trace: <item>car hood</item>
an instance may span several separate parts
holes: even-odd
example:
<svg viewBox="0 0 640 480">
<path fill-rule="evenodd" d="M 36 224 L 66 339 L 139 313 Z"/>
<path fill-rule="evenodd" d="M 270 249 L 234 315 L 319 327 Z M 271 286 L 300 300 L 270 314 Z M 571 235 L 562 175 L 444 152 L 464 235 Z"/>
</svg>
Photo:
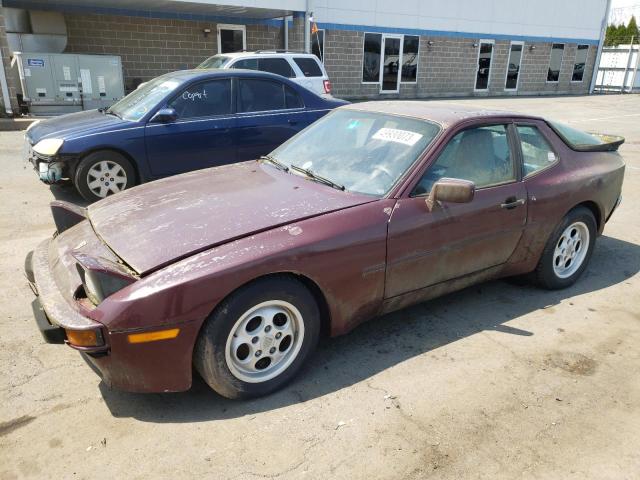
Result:
<svg viewBox="0 0 640 480">
<path fill-rule="evenodd" d="M 142 275 L 209 248 L 256 233 L 303 219 L 373 201 L 373 197 L 340 191 L 279 170 L 274 167 L 253 161 L 201 170 L 149 183 L 120 193 L 97 202 L 88 208 L 88 216 L 96 233 L 125 263 Z"/>
<path fill-rule="evenodd" d="M 96 110 L 89 110 L 87 111 L 77 112 L 39 121 L 38 123 L 28 130 L 27 135 L 32 145 L 47 137 L 52 137 L 66 139 L 74 138 L 85 135 L 89 133 L 97 133 L 114 130 L 134 124 L 136 122 L 125 121 L 113 115 L 103 113 Z"/>
</svg>

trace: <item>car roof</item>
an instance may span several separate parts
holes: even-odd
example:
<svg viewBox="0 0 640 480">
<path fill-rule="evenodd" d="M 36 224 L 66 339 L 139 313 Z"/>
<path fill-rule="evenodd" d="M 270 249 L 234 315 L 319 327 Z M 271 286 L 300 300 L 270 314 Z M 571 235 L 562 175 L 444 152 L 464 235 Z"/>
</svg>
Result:
<svg viewBox="0 0 640 480">
<path fill-rule="evenodd" d="M 448 128 L 468 119 L 498 117 L 510 117 L 524 119 L 541 119 L 540 117 L 532 116 L 514 112 L 497 110 L 447 103 L 433 103 L 429 101 L 411 101 L 394 100 L 390 101 L 375 101 L 350 104 L 339 108 L 407 116 L 423 120 L 429 120 L 440 124 L 444 128 Z"/>
<path fill-rule="evenodd" d="M 283 76 L 264 71 L 243 69 L 192 69 L 190 70 L 181 70 L 168 73 L 163 75 L 163 77 L 175 79 L 184 82 L 195 80 L 201 80 L 218 77 L 260 77 L 273 79 L 290 84 L 295 84 Z"/>
<path fill-rule="evenodd" d="M 298 57 L 315 57 L 315 55 L 311 53 L 297 52 L 290 51 L 264 50 L 257 51 L 247 51 L 226 53 L 217 55 L 228 57 L 234 59 L 236 58 L 257 56 L 262 57 L 274 57 L 272 56 L 291 57 L 293 56 Z"/>
</svg>

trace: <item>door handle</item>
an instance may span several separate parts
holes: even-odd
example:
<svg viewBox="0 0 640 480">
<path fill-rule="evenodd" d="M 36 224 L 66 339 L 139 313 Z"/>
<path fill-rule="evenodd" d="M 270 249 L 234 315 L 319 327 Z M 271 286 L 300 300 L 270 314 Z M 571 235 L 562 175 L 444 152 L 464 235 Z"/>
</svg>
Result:
<svg viewBox="0 0 640 480">
<path fill-rule="evenodd" d="M 298 124 L 298 120 L 290 119 L 288 119 L 288 123 L 291 125 L 296 125 Z"/>
<path fill-rule="evenodd" d="M 525 204 L 525 199 L 517 199 L 514 197 L 510 197 L 505 200 L 506 201 L 499 206 L 504 209 L 512 209 Z"/>
</svg>

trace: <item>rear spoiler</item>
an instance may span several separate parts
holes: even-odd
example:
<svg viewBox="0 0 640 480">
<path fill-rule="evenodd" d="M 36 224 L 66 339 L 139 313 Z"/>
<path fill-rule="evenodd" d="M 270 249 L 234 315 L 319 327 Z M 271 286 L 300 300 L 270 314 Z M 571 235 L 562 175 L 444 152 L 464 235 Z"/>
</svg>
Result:
<svg viewBox="0 0 640 480">
<path fill-rule="evenodd" d="M 568 147 L 575 151 L 584 152 L 606 152 L 617 151 L 620 146 L 625 142 L 625 138 L 621 136 L 589 132 L 589 135 L 595 137 L 603 143 L 596 144 L 577 144 L 570 141 L 559 129 L 554 126 L 552 122 L 546 122 L 549 126 L 564 142 Z"/>
</svg>

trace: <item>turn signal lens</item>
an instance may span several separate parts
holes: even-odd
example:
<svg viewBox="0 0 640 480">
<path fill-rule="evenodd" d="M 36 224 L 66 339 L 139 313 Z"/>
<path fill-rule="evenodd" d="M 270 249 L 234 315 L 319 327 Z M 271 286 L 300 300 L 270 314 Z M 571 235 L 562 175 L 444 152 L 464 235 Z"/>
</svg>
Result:
<svg viewBox="0 0 640 480">
<path fill-rule="evenodd" d="M 68 342 L 74 346 L 87 347 L 100 346 L 102 342 L 101 343 L 101 339 L 98 335 L 96 330 L 73 330 L 65 329 L 66 334 Z"/>
<path fill-rule="evenodd" d="M 129 343 L 143 343 L 156 341 L 176 338 L 178 335 L 180 330 L 178 327 L 173 329 L 161 330 L 157 331 L 141 333 L 133 334 L 128 334 L 128 339 Z"/>
</svg>

